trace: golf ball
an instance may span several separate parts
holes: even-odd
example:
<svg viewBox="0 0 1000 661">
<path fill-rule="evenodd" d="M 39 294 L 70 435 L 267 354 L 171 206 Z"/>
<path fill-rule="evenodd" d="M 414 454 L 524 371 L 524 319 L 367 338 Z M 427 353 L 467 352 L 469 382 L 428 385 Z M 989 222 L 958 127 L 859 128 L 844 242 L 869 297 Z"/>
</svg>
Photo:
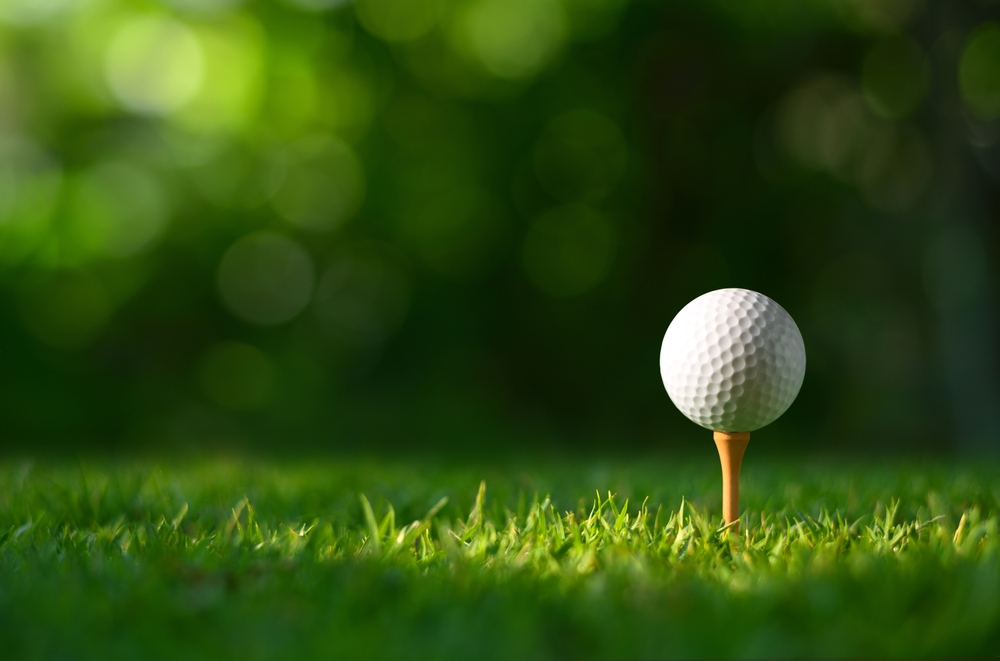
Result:
<svg viewBox="0 0 1000 661">
<path fill-rule="evenodd" d="M 750 432 L 770 424 L 787 410 L 798 394 L 805 374 L 806 358 L 802 336 L 791 316 L 779 305 L 767 296 L 746 289 L 728 288 L 706 293 L 687 304 L 674 318 L 666 331 L 661 348 L 660 367 L 663 383 L 672 401 L 687 418 L 707 429 L 730 432 Z"/>
</svg>

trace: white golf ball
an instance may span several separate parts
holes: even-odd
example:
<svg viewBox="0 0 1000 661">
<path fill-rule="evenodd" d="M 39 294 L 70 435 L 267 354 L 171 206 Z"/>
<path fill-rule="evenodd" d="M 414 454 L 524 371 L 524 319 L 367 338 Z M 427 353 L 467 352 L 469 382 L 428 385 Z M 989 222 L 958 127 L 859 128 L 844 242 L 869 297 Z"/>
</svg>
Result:
<svg viewBox="0 0 1000 661">
<path fill-rule="evenodd" d="M 663 383 L 672 401 L 687 418 L 707 429 L 730 432 L 750 432 L 770 424 L 787 410 L 798 394 L 805 374 L 806 358 L 802 336 L 791 316 L 779 305 L 767 296 L 745 289 L 729 288 L 709 292 L 691 301 L 675 317 L 666 331 L 660 352 L 660 367 Z"/>
</svg>

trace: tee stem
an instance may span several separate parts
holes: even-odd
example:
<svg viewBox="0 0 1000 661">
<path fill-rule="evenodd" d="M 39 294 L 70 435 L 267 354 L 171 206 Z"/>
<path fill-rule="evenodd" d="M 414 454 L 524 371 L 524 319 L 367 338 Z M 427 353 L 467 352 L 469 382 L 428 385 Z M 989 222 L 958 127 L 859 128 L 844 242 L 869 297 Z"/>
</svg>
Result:
<svg viewBox="0 0 1000 661">
<path fill-rule="evenodd" d="M 722 497 L 724 522 L 728 525 L 739 519 L 739 485 L 740 469 L 744 454 L 749 441 L 750 432 L 732 432 L 714 431 L 714 438 L 719 454 L 722 468 L 723 486 L 723 493 Z M 738 534 L 738 523 L 730 529 Z"/>
</svg>

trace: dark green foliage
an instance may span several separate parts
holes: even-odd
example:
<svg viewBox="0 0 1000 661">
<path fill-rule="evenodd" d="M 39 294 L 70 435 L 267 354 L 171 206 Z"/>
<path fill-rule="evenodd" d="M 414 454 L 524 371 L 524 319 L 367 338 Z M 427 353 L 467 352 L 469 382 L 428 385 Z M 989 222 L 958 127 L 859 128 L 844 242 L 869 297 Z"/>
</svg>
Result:
<svg viewBox="0 0 1000 661">
<path fill-rule="evenodd" d="M 600 435 L 626 434 L 640 450 L 679 440 L 688 423 L 672 411 L 659 382 L 655 358 L 666 326 L 686 301 L 717 287 L 746 287 L 772 296 L 793 315 L 805 338 L 809 364 L 802 392 L 773 437 L 773 447 L 796 448 L 796 434 L 858 448 L 999 449 L 998 209 L 1000 205 L 1000 30 L 988 2 L 640 0 L 1 0 L 0 28 L 0 439 L 18 450 L 266 447 L 279 436 L 286 447 L 454 450 L 477 433 L 484 450 L 601 447 Z"/>
</svg>

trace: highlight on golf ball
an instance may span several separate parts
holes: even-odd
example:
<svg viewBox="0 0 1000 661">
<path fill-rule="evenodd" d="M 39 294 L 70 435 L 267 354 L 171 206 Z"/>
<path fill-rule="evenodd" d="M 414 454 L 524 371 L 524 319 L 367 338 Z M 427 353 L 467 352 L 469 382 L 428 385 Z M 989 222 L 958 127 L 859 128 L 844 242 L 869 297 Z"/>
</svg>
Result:
<svg viewBox="0 0 1000 661">
<path fill-rule="evenodd" d="M 671 400 L 686 417 L 704 428 L 727 432 L 751 432 L 772 423 L 789 408 L 799 392 L 805 375 L 806 357 L 802 336 L 793 319 L 778 303 L 764 295 L 747 289 L 727 288 L 706 293 L 691 301 L 674 317 L 665 334 L 660 351 L 660 370 L 664 385 Z"/>
</svg>

